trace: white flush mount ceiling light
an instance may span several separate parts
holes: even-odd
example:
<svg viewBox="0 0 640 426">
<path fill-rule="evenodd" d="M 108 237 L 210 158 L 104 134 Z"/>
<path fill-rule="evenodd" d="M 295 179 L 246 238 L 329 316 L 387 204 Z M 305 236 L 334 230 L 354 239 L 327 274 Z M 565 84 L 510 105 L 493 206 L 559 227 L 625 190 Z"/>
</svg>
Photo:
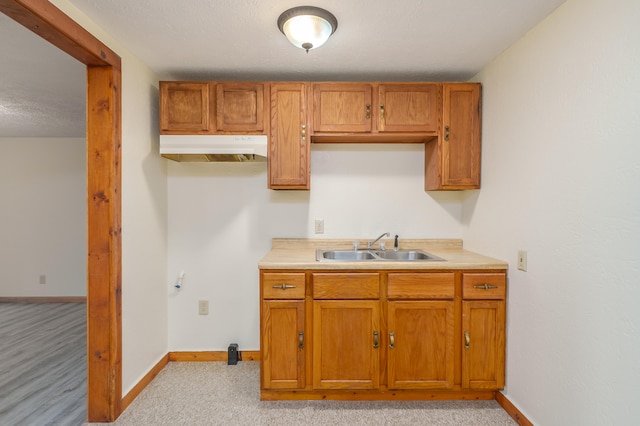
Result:
<svg viewBox="0 0 640 426">
<path fill-rule="evenodd" d="M 312 6 L 301 6 L 289 9 L 282 13 L 278 19 L 277 23 L 278 27 L 292 44 L 307 51 L 319 47 L 327 41 L 330 36 L 334 33 L 338 25 L 336 17 L 326 10 Z"/>
</svg>

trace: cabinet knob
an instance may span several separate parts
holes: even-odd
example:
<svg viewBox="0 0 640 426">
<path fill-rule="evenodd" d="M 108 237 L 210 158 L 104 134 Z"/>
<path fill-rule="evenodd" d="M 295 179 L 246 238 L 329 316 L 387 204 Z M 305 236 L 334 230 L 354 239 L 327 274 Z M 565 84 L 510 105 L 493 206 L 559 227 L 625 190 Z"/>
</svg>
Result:
<svg viewBox="0 0 640 426">
<path fill-rule="evenodd" d="M 395 347 L 395 335 L 393 331 L 389 333 L 389 347 L 390 349 L 394 349 Z"/>
<path fill-rule="evenodd" d="M 465 343 L 464 344 L 464 348 L 467 349 L 470 347 L 470 335 L 468 331 L 465 331 L 464 334 Z"/>
<path fill-rule="evenodd" d="M 366 113 L 365 115 L 366 119 L 370 119 L 371 117 L 371 106 L 370 104 L 366 104 Z"/>
</svg>

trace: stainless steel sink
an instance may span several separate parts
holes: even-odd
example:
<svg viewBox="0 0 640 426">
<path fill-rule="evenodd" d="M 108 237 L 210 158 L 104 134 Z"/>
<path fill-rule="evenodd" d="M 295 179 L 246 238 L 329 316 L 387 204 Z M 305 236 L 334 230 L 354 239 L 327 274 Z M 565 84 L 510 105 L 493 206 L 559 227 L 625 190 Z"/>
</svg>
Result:
<svg viewBox="0 0 640 426">
<path fill-rule="evenodd" d="M 444 261 L 444 259 L 421 250 L 400 250 L 396 251 L 392 250 L 341 250 L 317 249 L 316 254 L 316 260 L 323 262 L 351 262 L 374 261 L 416 262 L 425 261 Z"/>
<path fill-rule="evenodd" d="M 371 251 L 351 250 L 326 250 L 328 251 L 319 250 L 316 255 L 321 257 L 317 259 L 319 260 L 344 261 L 353 261 L 374 260 L 376 259 L 374 255 Z"/>
<path fill-rule="evenodd" d="M 417 250 L 400 250 L 396 251 L 390 250 L 388 251 L 375 251 L 375 255 L 381 258 L 386 260 L 401 261 L 410 261 L 433 260 L 444 260 L 425 252 Z"/>
</svg>

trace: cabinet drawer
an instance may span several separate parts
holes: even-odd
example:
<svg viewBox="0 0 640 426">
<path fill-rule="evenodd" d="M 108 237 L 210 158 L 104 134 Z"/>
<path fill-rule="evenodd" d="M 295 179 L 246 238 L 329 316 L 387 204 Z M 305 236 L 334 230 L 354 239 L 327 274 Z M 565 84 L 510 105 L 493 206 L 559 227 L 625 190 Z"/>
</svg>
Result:
<svg viewBox="0 0 640 426">
<path fill-rule="evenodd" d="M 301 273 L 264 273 L 262 277 L 262 294 L 264 299 L 303 299 L 305 296 L 305 275 L 302 271 Z"/>
<path fill-rule="evenodd" d="M 313 273 L 313 295 L 314 299 L 375 299 L 379 298 L 379 273 L 355 273 L 351 274 L 329 273 Z"/>
<path fill-rule="evenodd" d="M 505 299 L 506 293 L 506 274 L 498 273 L 463 273 L 463 299 Z"/>
<path fill-rule="evenodd" d="M 388 276 L 388 299 L 453 299 L 455 292 L 455 273 L 390 273 Z"/>
</svg>

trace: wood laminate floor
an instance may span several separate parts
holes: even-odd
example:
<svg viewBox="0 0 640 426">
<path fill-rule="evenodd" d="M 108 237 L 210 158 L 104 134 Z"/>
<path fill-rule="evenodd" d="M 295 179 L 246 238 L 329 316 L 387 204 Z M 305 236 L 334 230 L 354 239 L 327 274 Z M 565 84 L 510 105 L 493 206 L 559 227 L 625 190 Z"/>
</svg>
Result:
<svg viewBox="0 0 640 426">
<path fill-rule="evenodd" d="M 86 419 L 87 379 L 86 334 L 86 305 L 82 303 L 42 303 L 36 304 L 0 303 L 0 425 L 63 425 L 74 426 L 81 425 Z"/>
</svg>

